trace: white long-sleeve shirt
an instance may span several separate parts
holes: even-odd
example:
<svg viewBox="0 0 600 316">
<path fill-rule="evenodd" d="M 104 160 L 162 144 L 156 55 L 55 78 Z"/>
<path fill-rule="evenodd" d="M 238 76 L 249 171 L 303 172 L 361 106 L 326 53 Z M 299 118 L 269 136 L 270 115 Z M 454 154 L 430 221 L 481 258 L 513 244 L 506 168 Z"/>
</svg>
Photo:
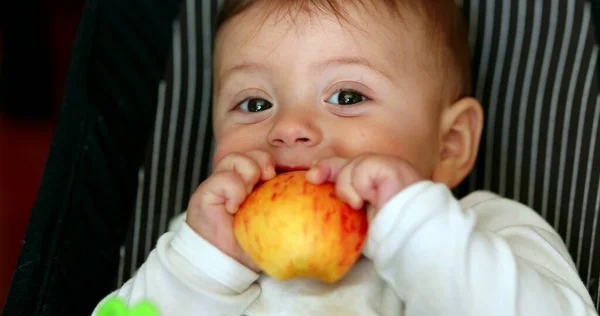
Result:
<svg viewBox="0 0 600 316">
<path fill-rule="evenodd" d="M 364 254 L 343 280 L 330 286 L 313 279 L 296 279 L 281 281 L 255 273 L 220 251 L 196 234 L 181 218 L 172 231 L 162 235 L 155 248 L 133 278 L 108 297 L 116 295 L 133 305 L 144 298 L 153 302 L 163 315 L 442 315 L 527 315 L 563 315 L 568 316 L 597 315 L 590 297 L 560 236 L 534 211 L 516 202 L 485 192 L 475 192 L 458 202 L 445 185 L 424 181 L 409 187 L 390 200 L 370 223 Z"/>
</svg>

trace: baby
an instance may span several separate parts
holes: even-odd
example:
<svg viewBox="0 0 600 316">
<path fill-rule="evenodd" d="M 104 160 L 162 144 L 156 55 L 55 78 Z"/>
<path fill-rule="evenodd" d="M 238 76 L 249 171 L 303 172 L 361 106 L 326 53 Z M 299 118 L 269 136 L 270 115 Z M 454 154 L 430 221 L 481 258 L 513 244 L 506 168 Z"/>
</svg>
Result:
<svg viewBox="0 0 600 316">
<path fill-rule="evenodd" d="M 483 118 L 482 107 L 470 95 L 470 57 L 463 17 L 453 0 L 225 0 L 218 24 L 215 46 L 213 123 L 216 142 L 213 173 L 198 188 L 189 201 L 187 212 L 159 242 L 135 276 L 109 297 L 118 296 L 133 305 L 142 300 L 150 300 L 163 315 L 589 315 L 596 315 L 593 304 L 560 237 L 537 213 L 520 204 L 485 192 L 475 192 L 458 202 L 449 191 L 467 176 L 476 160 Z M 280 282 L 260 272 L 260 268 L 241 250 L 232 232 L 232 221 L 238 207 L 259 182 L 273 178 L 278 172 L 309 169 L 306 178 L 313 183 L 334 182 L 338 197 L 354 208 L 369 207 L 369 231 L 361 258 L 341 281 L 331 284 L 300 278 Z"/>
</svg>

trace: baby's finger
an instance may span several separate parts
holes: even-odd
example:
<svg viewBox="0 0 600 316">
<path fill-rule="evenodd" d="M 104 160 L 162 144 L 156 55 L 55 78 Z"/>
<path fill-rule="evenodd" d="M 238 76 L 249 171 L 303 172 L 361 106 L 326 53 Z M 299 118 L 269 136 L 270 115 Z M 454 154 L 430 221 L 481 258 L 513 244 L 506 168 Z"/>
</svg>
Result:
<svg viewBox="0 0 600 316">
<path fill-rule="evenodd" d="M 357 190 L 354 185 L 354 170 L 357 162 L 353 162 L 345 166 L 339 173 L 336 180 L 336 193 L 339 198 L 355 209 L 360 209 L 364 206 L 364 201 Z"/>
<path fill-rule="evenodd" d="M 314 184 L 320 184 L 326 182 L 336 182 L 338 176 L 343 168 L 349 163 L 349 159 L 340 157 L 333 157 L 316 161 L 306 175 L 306 179 L 310 182 Z"/>
<path fill-rule="evenodd" d="M 257 162 L 245 154 L 239 153 L 230 153 L 220 160 L 216 165 L 213 172 L 216 173 L 226 171 L 233 171 L 239 175 L 245 184 L 246 189 L 246 193 L 250 193 L 255 184 L 258 182 L 261 177 L 261 167 Z"/>
<path fill-rule="evenodd" d="M 247 195 L 245 183 L 238 173 L 231 171 L 221 171 L 212 174 L 199 188 L 197 199 L 192 198 L 190 201 L 190 207 L 196 207 L 204 209 L 210 209 L 214 207 L 219 207 L 224 206 L 226 211 L 231 214 L 234 214 L 245 199 Z"/>
<path fill-rule="evenodd" d="M 355 166 L 353 174 L 353 182 L 354 188 L 361 197 L 366 201 L 370 203 L 378 210 L 394 196 L 409 184 L 418 181 L 418 173 L 412 171 L 413 169 L 406 163 L 395 158 L 372 156 L 364 159 Z"/>
<path fill-rule="evenodd" d="M 391 192 L 397 191 L 398 186 L 395 182 L 395 170 L 384 163 L 380 161 L 376 161 L 377 158 L 365 159 L 354 167 L 353 181 L 354 189 L 364 200 L 371 204 L 378 210 L 381 206 L 383 201 L 389 200 L 394 195 Z"/>
<path fill-rule="evenodd" d="M 254 151 L 247 152 L 246 155 L 255 161 L 259 166 L 261 172 L 260 179 L 266 181 L 276 176 L 275 166 L 276 168 L 276 162 L 274 157 L 269 153 L 265 151 L 259 150 L 252 150 Z"/>
</svg>

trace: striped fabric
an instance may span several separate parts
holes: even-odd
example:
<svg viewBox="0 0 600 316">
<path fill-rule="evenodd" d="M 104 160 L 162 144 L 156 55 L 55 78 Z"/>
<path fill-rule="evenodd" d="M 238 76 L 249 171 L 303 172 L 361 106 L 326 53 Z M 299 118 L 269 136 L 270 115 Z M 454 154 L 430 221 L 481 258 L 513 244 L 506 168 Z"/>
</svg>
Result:
<svg viewBox="0 0 600 316">
<path fill-rule="evenodd" d="M 117 282 L 119 286 L 130 277 L 146 259 L 149 253 L 154 247 L 158 237 L 166 231 L 169 220 L 187 208 L 188 199 L 199 183 L 209 172 L 213 138 L 209 111 L 211 102 L 212 26 L 217 8 L 213 1 L 184 0 L 182 6 L 182 11 L 179 18 L 173 22 L 173 36 L 171 57 L 167 65 L 167 74 L 159 86 L 157 111 L 153 137 L 147 150 L 145 162 L 138 174 L 139 182 L 135 209 L 126 243 L 121 249 L 122 259 L 120 263 Z"/>
<path fill-rule="evenodd" d="M 477 166 L 465 184 L 456 191 L 459 196 L 476 189 L 490 190 L 528 205 L 539 212 L 563 237 L 595 302 L 599 307 L 600 246 L 597 233 L 600 199 L 600 153 L 597 147 L 600 112 L 597 65 L 598 49 L 589 1 L 567 0 L 473 0 L 464 2 L 464 10 L 470 24 L 470 41 L 474 56 L 475 96 L 483 103 L 486 114 L 486 122 Z"/>
<path fill-rule="evenodd" d="M 595 302 L 599 307 L 600 241 L 597 232 L 600 202 L 600 149 L 598 143 L 600 112 L 599 84 L 597 70 L 598 47 L 596 43 L 590 3 L 583 0 L 457 0 L 463 8 L 469 24 L 470 42 L 473 54 L 474 93 L 485 107 L 486 120 L 478 162 L 472 174 L 455 192 L 460 197 L 473 190 L 486 189 L 519 201 L 534 208 L 554 226 L 564 239 Z M 186 208 L 188 198 L 196 187 L 210 172 L 210 159 L 213 147 L 210 119 L 212 26 L 217 10 L 217 3 L 207 0 L 186 0 L 180 18 L 174 22 L 173 47 L 167 75 L 158 92 L 159 100 L 153 140 L 146 154 L 146 161 L 139 173 L 139 184 L 136 208 L 127 242 L 122 248 L 118 285 L 127 280 L 144 261 L 160 235 L 166 230 L 169 219 Z"/>
</svg>

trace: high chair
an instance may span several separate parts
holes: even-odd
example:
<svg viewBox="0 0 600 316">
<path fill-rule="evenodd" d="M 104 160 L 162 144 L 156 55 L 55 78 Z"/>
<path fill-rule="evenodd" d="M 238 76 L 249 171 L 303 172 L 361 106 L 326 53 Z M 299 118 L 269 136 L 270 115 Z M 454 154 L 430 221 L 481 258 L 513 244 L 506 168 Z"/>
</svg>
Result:
<svg viewBox="0 0 600 316">
<path fill-rule="evenodd" d="M 219 7 L 215 1 L 87 0 L 72 55 L 64 102 L 42 181 L 3 315 L 89 315 L 99 301 L 133 275 L 144 261 L 173 216 L 185 210 L 189 197 L 198 184 L 209 175 L 213 147 L 210 115 L 213 24 Z M 595 303 L 599 308 L 600 246 L 600 135 L 599 60 L 598 1 L 574 0 L 462 0 L 461 4 L 469 24 L 470 42 L 473 54 L 474 95 L 484 105 L 485 121 L 479 157 L 473 172 L 455 192 L 457 198 L 475 190 L 489 190 L 528 205 L 540 213 L 562 236 Z"/>
</svg>

